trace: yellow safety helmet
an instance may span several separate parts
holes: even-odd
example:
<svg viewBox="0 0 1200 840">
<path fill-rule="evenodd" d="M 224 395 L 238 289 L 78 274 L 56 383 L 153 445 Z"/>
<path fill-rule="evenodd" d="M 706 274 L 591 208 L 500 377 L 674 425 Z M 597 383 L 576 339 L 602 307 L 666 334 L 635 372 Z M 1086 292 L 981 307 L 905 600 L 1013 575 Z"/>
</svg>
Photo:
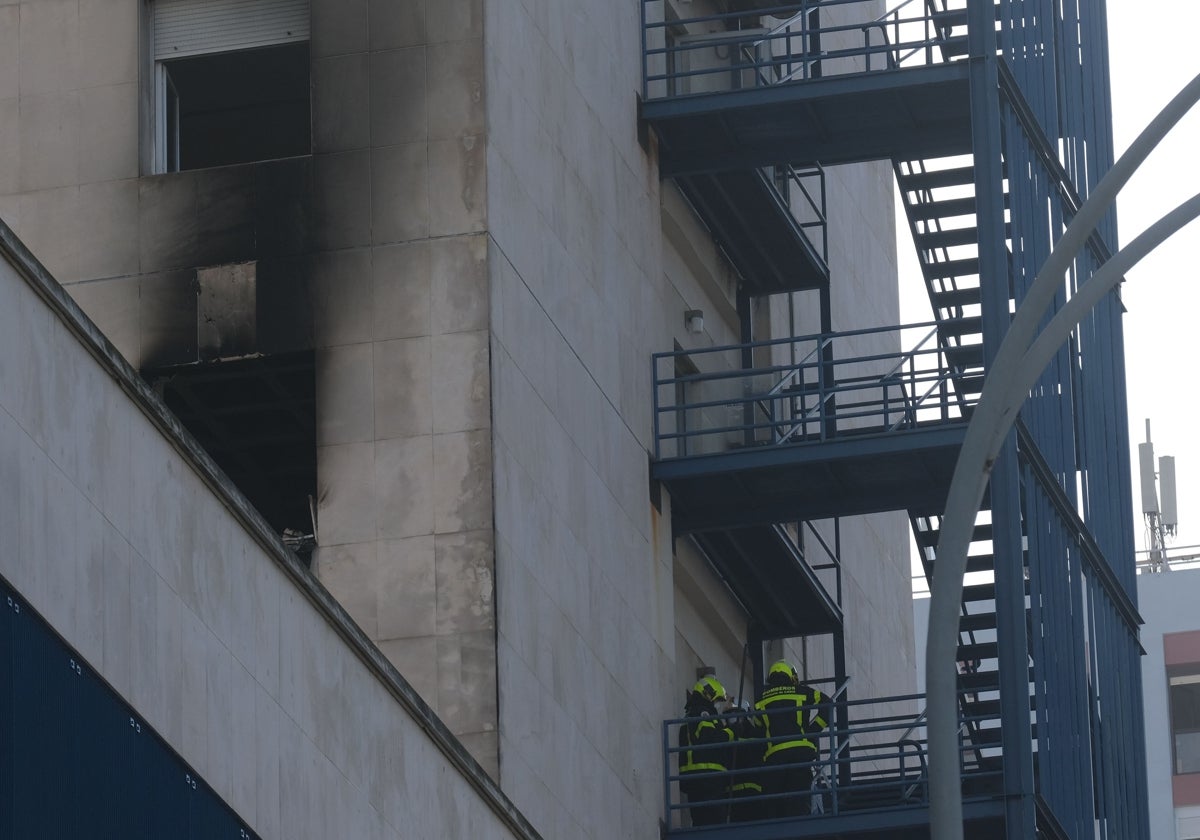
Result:
<svg viewBox="0 0 1200 840">
<path fill-rule="evenodd" d="M 694 686 L 693 692 L 706 698 L 710 701 L 715 702 L 728 699 L 723 686 L 713 675 L 708 675 L 701 678 Z"/>
<path fill-rule="evenodd" d="M 782 675 L 786 677 L 788 681 L 794 684 L 798 684 L 798 674 L 796 668 L 789 662 L 785 660 L 778 660 L 770 668 L 768 674 L 768 678 L 778 675 Z"/>
</svg>

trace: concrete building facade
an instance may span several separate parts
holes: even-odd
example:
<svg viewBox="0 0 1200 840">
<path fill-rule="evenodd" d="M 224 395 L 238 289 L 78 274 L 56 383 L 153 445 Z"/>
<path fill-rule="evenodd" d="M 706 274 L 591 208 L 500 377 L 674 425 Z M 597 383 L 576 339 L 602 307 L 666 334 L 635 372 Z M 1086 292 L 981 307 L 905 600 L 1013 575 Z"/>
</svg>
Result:
<svg viewBox="0 0 1200 840">
<path fill-rule="evenodd" d="M 11 267 L 6 289 L 28 301 L 4 308 L 6 359 L 38 358 L 40 365 L 4 365 L 5 457 L 36 467 L 30 481 L 6 482 L 3 500 L 31 506 L 2 530 L 25 535 L 0 572 L 261 836 L 390 836 L 420 814 L 424 836 L 656 837 L 663 814 L 660 721 L 681 714 L 683 695 L 706 665 L 735 685 L 752 620 L 692 540 L 672 534 L 670 496 L 651 484 L 653 352 L 737 343 L 747 305 L 759 339 L 820 331 L 810 292 L 738 301 L 739 274 L 673 182 L 660 180 L 654 137 L 638 129 L 642 63 L 638 4 L 489 0 L 309 0 L 301 27 L 266 36 L 270 48 L 305 44 L 311 128 L 306 153 L 189 168 L 186 151 L 171 151 L 172 86 L 188 101 L 186 59 L 160 55 L 173 11 L 220 12 L 217 0 L 24 0 L 0 4 L 0 216 L 88 318 L 66 328 L 35 304 Z M 901 695 L 913 690 L 906 516 L 893 511 L 839 523 L 846 659 L 858 696 Z M 827 171 L 829 297 L 840 330 L 898 323 L 891 165 L 859 162 Z M 92 325 L 184 422 L 136 420 L 125 382 L 93 394 L 103 376 L 87 368 L 69 333 Z M 221 758 L 210 744 L 249 725 L 235 691 L 266 720 L 259 763 Z M 420 740 L 376 775 L 358 752 L 396 731 L 434 726 L 434 748 Z M 813 679 L 832 675 L 836 654 L 826 636 L 777 644 Z M 281 408 L 295 434 L 276 461 L 257 460 L 263 432 Z M 146 644 L 160 626 L 181 656 L 128 662 L 129 644 Z M 307 572 L 270 536 L 287 528 L 315 542 Z M 247 498 L 194 467 L 207 462 L 186 428 Z M 255 644 L 296 645 L 274 675 Z M 123 572 L 112 581 L 83 549 L 99 544 Z M 281 770 L 276 784 L 234 774 L 266 763 Z M 81 601 L 102 590 L 106 609 L 88 624 Z M 95 540 L 64 536 L 79 516 L 95 524 Z M 688 310 L 704 312 L 703 332 L 688 331 Z M 444 757 L 456 742 L 478 762 Z M 218 397 L 197 397 L 215 376 Z M 248 617 L 267 604 L 266 625 Z"/>
<path fill-rule="evenodd" d="M 200 830 L 200 837 L 537 837 L 536 832 L 444 724 L 168 412 L 132 367 L 5 227 L 0 232 L 0 332 L 7 361 L 0 368 L 0 492 L 4 501 L 1 534 L 0 692 L 5 723 L 0 824 L 8 836 L 94 836 L 119 829 L 123 836 L 187 836 L 187 813 L 197 810 L 196 777 L 237 816 L 228 834 Z M 185 766 L 165 768 L 167 790 L 188 791 L 174 820 L 148 824 L 154 766 L 142 754 L 152 731 Z M 43 675 L 56 672 L 103 689 L 126 711 L 109 717 L 95 714 L 96 698 L 49 690 Z M 40 657 L 24 654 L 42 620 L 68 649 Z M 89 724 L 74 743 L 55 738 L 77 718 Z M 113 778 L 128 784 L 114 791 Z"/>
</svg>

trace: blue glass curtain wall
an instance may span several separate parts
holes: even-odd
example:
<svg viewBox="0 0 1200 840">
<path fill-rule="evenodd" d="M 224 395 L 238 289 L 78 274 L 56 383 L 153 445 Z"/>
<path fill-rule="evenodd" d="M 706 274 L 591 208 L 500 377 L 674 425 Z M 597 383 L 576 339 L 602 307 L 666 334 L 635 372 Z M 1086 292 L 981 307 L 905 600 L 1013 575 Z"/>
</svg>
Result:
<svg viewBox="0 0 1200 840">
<path fill-rule="evenodd" d="M 24 601 L 9 583 L 0 577 L 0 837 L 53 840 L 84 837 L 138 839 L 244 840 L 257 837 L 238 817 L 104 681 Z"/>
</svg>

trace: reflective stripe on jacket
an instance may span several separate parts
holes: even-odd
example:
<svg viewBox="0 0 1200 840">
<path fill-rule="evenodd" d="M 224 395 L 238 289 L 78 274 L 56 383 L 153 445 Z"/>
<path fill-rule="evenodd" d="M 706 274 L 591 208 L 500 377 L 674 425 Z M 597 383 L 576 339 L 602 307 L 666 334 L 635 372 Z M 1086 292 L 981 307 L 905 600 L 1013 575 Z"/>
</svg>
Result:
<svg viewBox="0 0 1200 840">
<path fill-rule="evenodd" d="M 679 733 L 679 746 L 686 749 L 681 753 L 679 771 L 681 775 L 702 772 L 727 772 L 726 760 L 729 753 L 717 745 L 732 744 L 735 736 L 731 728 L 721 721 L 706 717 L 691 725 L 682 723 Z M 693 751 L 692 747 L 706 747 Z"/>
<path fill-rule="evenodd" d="M 828 726 L 819 709 L 823 699 L 820 691 L 806 686 L 785 685 L 768 688 L 755 706 L 756 710 L 767 713 L 755 717 L 754 724 L 765 729 L 767 745 L 763 755 L 764 761 L 775 753 L 786 749 L 806 748 L 815 752 L 816 744 L 807 736 L 819 733 Z"/>
</svg>

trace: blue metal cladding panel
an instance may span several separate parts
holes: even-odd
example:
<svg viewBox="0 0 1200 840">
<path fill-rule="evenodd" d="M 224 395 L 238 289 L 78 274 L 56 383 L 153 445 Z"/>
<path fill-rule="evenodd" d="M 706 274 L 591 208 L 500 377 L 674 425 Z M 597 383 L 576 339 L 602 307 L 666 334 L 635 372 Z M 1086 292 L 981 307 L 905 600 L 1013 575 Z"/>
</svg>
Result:
<svg viewBox="0 0 1200 840">
<path fill-rule="evenodd" d="M 1093 820 L 1092 765 L 1090 728 L 1086 683 L 1087 655 L 1082 614 L 1083 597 L 1081 551 L 1067 525 L 1057 515 L 1028 465 L 1024 471 L 1026 527 L 1030 560 L 1030 620 L 1033 627 L 1031 653 L 1035 667 L 1034 687 L 1037 722 L 1039 792 L 1060 823 L 1075 837 L 1084 837 Z"/>
<path fill-rule="evenodd" d="M 1112 150 L 1106 16 L 1104 0 L 1001 0 L 998 9 L 1000 54 L 1010 68 L 1025 99 L 1047 137 L 1063 141 L 1062 162 L 1081 196 L 1085 197 L 1112 164 Z M 1109 243 L 1115 241 L 1115 216 L 1111 216 L 1102 234 Z"/>
<path fill-rule="evenodd" d="M 17 605 L 14 599 L 6 592 L 0 591 L 0 836 L 13 836 L 12 816 L 14 812 L 15 732 L 15 716 L 13 712 L 14 686 L 13 658 L 15 646 L 13 637 Z"/>
<path fill-rule="evenodd" d="M 73 720 L 72 695 L 78 675 L 71 664 L 71 660 L 38 625 L 30 610 L 23 605 L 14 628 L 13 684 L 13 764 L 11 770 L 14 792 L 13 837 L 78 837 L 73 810 L 63 804 L 75 801 L 77 786 L 76 762 L 73 757 L 71 724 Z"/>
<path fill-rule="evenodd" d="M 1056 61 L 1053 22 L 1057 16 L 1052 0 L 1003 0 L 998 9 L 1000 29 L 998 35 L 1000 53 L 1009 64 L 1026 100 L 1037 115 L 1048 136 L 1057 136 L 1056 90 Z"/>
<path fill-rule="evenodd" d="M 1128 460 L 1112 454 L 1128 452 L 1127 412 L 1124 389 L 1123 353 L 1121 347 L 1120 305 L 1114 294 L 1105 297 L 1080 325 L 1078 332 L 1080 358 L 1076 412 L 1080 433 L 1080 464 L 1085 484 L 1084 512 L 1085 518 L 1113 571 L 1131 598 L 1136 596 L 1131 498 L 1131 478 Z"/>
<path fill-rule="evenodd" d="M 1101 583 L 1084 579 L 1081 535 L 1057 514 L 1027 469 L 1022 504 L 1028 551 L 1039 795 L 1071 837 L 1092 836 L 1097 823 L 1102 837 L 1145 836 L 1147 789 L 1138 769 L 1144 755 L 1136 630 Z M 1112 162 L 1103 4 L 1065 3 L 1056 17 L 1053 4 L 1005 2 L 1001 9 L 1001 50 L 1033 115 L 1052 147 L 1041 146 L 1002 97 L 1001 106 L 1008 184 L 1012 295 L 1019 302 L 1072 215 L 1071 191 L 1084 198 Z M 1128 452 L 1120 303 L 1114 293 L 1096 307 L 1038 380 L 1021 415 L 1055 481 L 1079 511 L 1113 578 L 1131 599 L 1135 597 L 1130 471 L 1126 459 L 1111 454 Z M 1098 270 L 1103 258 L 1092 247 L 1080 253 L 1067 279 L 1072 293 Z M 1116 221 L 1111 214 L 1099 230 L 1104 243 L 1115 244 Z M 1045 156 L 1057 157 L 1067 180 L 1065 195 Z M 1066 286 L 1053 302 L 1051 315 L 1067 301 Z"/>
<path fill-rule="evenodd" d="M 246 840 L 255 836 L 229 807 L 162 740 L 143 720 L 0 579 L 0 768 L 0 837 L 29 838 L 117 837 L 127 840 L 181 838 Z"/>
</svg>

